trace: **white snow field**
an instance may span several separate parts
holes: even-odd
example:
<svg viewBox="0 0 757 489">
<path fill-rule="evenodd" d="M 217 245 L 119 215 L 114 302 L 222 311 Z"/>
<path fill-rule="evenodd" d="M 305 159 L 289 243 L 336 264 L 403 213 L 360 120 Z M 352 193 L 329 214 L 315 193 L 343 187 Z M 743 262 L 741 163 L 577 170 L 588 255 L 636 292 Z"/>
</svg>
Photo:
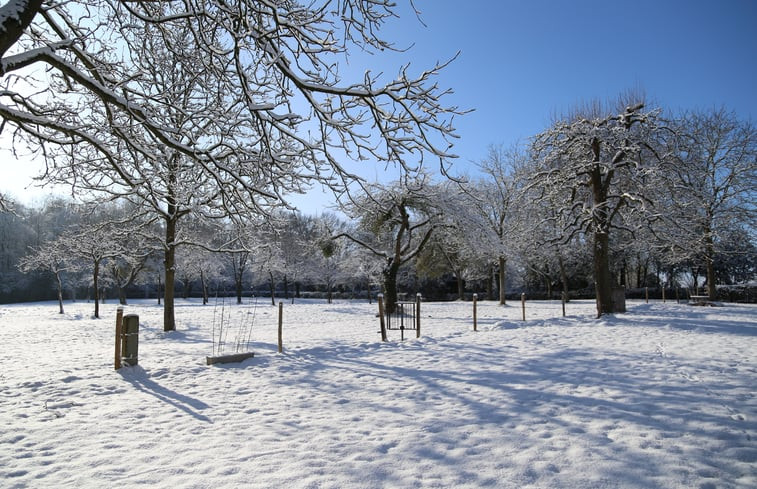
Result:
<svg viewBox="0 0 757 489">
<path fill-rule="evenodd" d="M 92 319 L 92 303 L 65 303 L 66 314 L 58 315 L 56 302 L 0 306 L 0 487 L 75 488 L 478 488 L 757 488 L 757 306 L 725 304 L 721 307 L 695 307 L 684 304 L 629 302 L 629 312 L 596 320 L 593 301 L 571 302 L 564 319 L 557 302 L 527 302 L 527 320 L 522 322 L 520 303 L 478 302 L 478 332 L 472 331 L 472 303 L 423 303 L 421 337 L 399 341 L 399 331 L 390 331 L 390 343 L 380 343 L 376 304 L 342 301 L 329 305 L 320 300 L 283 305 L 284 354 L 277 354 L 277 308 L 264 298 L 258 304 L 224 305 L 229 345 L 242 318 L 253 319 L 251 349 L 256 357 L 237 364 L 206 365 L 205 357 L 212 354 L 213 316 L 218 327 L 219 307 L 186 300 L 177 302 L 178 332 L 162 332 L 162 310 L 155 302 L 135 301 L 125 312 L 140 315 L 139 365 L 113 370 L 116 304 L 104 304 L 101 319 Z"/>
</svg>

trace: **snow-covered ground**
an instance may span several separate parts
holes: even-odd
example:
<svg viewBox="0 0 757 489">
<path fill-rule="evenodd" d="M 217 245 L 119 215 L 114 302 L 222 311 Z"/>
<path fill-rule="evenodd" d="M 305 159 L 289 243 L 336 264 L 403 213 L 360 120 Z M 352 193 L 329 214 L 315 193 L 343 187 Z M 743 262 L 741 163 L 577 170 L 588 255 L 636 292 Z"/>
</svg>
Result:
<svg viewBox="0 0 757 489">
<path fill-rule="evenodd" d="M 757 488 L 757 306 L 733 305 L 711 308 L 665 303 L 630 302 L 627 314 L 595 320 L 593 302 L 572 302 L 564 319 L 558 303 L 528 302 L 527 321 L 522 322 L 519 302 L 502 307 L 490 302 L 478 302 L 479 332 L 472 332 L 472 303 L 423 303 L 422 338 L 399 341 L 399 332 L 390 332 L 390 343 L 380 343 L 375 304 L 345 301 L 328 305 L 319 300 L 284 306 L 284 354 L 277 354 L 277 308 L 262 300 L 258 305 L 224 306 L 229 345 L 239 326 L 252 319 L 252 358 L 238 364 L 206 366 L 205 357 L 212 354 L 213 323 L 219 324 L 219 307 L 191 302 L 177 303 L 178 332 L 162 332 L 162 310 L 153 302 L 136 302 L 125 310 L 140 316 L 139 366 L 113 371 L 115 304 L 102 306 L 102 320 L 91 319 L 92 303 L 65 304 L 66 315 L 58 315 L 55 303 L 0 306 L 0 487 L 335 488 L 489 487 L 498 488 Z"/>
</svg>

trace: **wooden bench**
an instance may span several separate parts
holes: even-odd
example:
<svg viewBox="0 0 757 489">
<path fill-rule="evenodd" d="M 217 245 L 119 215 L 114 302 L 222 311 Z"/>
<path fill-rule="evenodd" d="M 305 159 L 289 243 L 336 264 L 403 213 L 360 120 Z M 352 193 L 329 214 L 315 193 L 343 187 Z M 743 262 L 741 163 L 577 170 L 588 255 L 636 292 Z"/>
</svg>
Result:
<svg viewBox="0 0 757 489">
<path fill-rule="evenodd" d="M 711 301 L 709 300 L 709 296 L 703 295 L 690 295 L 689 298 L 689 305 L 704 306 L 712 305 Z"/>
</svg>

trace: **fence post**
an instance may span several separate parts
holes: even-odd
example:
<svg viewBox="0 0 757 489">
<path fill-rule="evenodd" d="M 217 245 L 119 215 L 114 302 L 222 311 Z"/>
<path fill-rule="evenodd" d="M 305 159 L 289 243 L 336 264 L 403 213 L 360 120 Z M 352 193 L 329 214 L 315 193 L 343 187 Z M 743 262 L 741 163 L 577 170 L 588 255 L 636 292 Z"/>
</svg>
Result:
<svg viewBox="0 0 757 489">
<path fill-rule="evenodd" d="M 525 305 L 525 301 L 526 301 L 525 297 L 525 293 L 523 293 L 521 294 L 522 314 L 522 320 L 524 321 L 526 320 Z"/>
<path fill-rule="evenodd" d="M 386 343 L 387 340 L 387 335 L 384 315 L 384 311 L 383 294 L 378 294 L 378 306 L 379 310 L 380 326 L 381 340 Z"/>
<path fill-rule="evenodd" d="M 647 287 L 645 287 L 645 300 L 648 305 L 649 302 L 649 288 Z"/>
<path fill-rule="evenodd" d="M 566 315 L 566 307 L 567 297 L 565 292 L 562 292 L 561 297 L 562 301 L 562 316 L 565 317 Z"/>
<path fill-rule="evenodd" d="M 662 290 L 662 302 L 665 303 L 666 301 L 665 286 L 663 283 Z"/>
<path fill-rule="evenodd" d="M 416 296 L 416 338 L 420 338 L 421 334 L 421 293 L 417 293 Z"/>
<path fill-rule="evenodd" d="M 118 306 L 117 311 L 115 334 L 115 350 L 114 365 L 114 369 L 117 370 L 121 368 L 121 345 L 122 335 L 123 313 L 123 307 Z"/>
<path fill-rule="evenodd" d="M 283 302 L 280 301 L 278 311 L 278 353 L 283 353 Z"/>
<path fill-rule="evenodd" d="M 477 301 L 478 297 L 476 293 L 474 293 L 473 296 L 473 332 L 477 331 Z"/>
</svg>

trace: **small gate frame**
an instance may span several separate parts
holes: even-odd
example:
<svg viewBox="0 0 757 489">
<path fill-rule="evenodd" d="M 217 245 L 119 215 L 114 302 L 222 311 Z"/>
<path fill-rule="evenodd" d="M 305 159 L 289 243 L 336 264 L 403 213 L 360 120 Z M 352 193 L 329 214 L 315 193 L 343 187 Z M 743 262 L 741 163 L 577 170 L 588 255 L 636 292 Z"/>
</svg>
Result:
<svg viewBox="0 0 757 489">
<path fill-rule="evenodd" d="M 416 331 L 416 337 L 420 337 L 420 294 L 418 294 L 416 302 L 397 302 L 395 311 L 392 314 L 386 313 L 386 330 L 399 330 L 401 333 L 401 340 L 404 341 L 404 334 L 405 330 L 412 330 Z"/>
</svg>

